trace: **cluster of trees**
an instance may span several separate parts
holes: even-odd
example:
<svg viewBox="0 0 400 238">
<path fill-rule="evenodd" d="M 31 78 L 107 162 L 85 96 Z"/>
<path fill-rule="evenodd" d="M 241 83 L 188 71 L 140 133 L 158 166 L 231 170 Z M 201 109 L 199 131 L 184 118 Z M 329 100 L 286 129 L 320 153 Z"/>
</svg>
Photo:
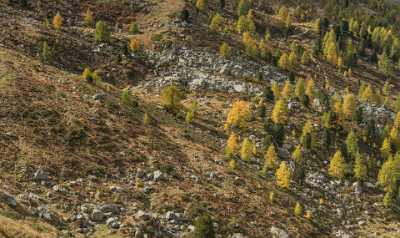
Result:
<svg viewBox="0 0 400 238">
<path fill-rule="evenodd" d="M 332 178 L 339 179 L 352 177 L 354 180 L 363 181 L 375 176 L 386 191 L 385 200 L 386 205 L 395 198 L 400 199 L 400 137 L 399 133 L 400 125 L 400 112 L 392 123 L 386 119 L 387 126 L 381 131 L 375 116 L 363 113 L 363 105 L 368 104 L 382 105 L 390 95 L 390 83 L 385 83 L 382 92 L 375 90 L 371 84 L 361 84 L 358 94 L 351 93 L 347 88 L 341 92 L 330 92 L 328 84 L 316 93 L 314 80 L 298 79 L 294 84 L 288 80 L 280 87 L 276 82 L 267 87 L 262 98 L 254 113 L 248 103 L 241 101 L 232 106 L 227 119 L 227 124 L 246 131 L 249 119 L 256 115 L 264 121 L 264 139 L 263 148 L 256 148 L 253 141 L 243 137 L 242 145 L 239 144 L 240 131 L 232 132 L 233 127 L 227 126 L 231 132 L 226 149 L 226 156 L 231 160 L 235 160 L 236 156 L 246 162 L 253 156 L 264 155 L 264 164 L 261 172 L 265 174 L 269 171 L 274 171 L 276 183 L 279 187 L 290 189 L 291 182 L 295 181 L 301 184 L 304 178 L 304 166 L 307 158 L 330 155 L 330 162 L 326 170 Z M 310 107 L 310 101 L 315 99 L 319 101 L 323 111 L 319 120 L 311 119 L 305 121 L 299 134 L 294 130 L 291 134 L 299 139 L 290 157 L 293 162 L 294 166 L 289 166 L 289 162 L 279 157 L 278 151 L 285 141 L 289 115 L 288 102 L 295 100 L 301 102 L 305 109 Z M 265 109 L 265 102 L 273 102 L 274 106 L 270 114 L 266 116 Z M 236 161 L 230 163 L 231 168 L 236 168 Z M 317 151 L 325 151 L 318 155 Z M 378 161 L 384 164 L 380 167 Z M 260 149 L 266 152 L 261 153 Z"/>
</svg>

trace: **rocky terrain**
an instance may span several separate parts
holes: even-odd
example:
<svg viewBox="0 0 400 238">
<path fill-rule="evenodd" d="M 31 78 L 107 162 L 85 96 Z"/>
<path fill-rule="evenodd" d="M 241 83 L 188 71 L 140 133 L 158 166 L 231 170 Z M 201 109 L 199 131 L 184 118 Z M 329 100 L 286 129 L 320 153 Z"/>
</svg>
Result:
<svg viewBox="0 0 400 238">
<path fill-rule="evenodd" d="M 198 11 L 192 1 L 174 0 L 70 1 L 29 0 L 26 6 L 22 1 L 0 0 L 0 238 L 83 237 L 137 238 L 208 237 L 248 238 L 259 237 L 400 237 L 400 209 L 398 199 L 390 207 L 383 205 L 384 189 L 377 181 L 378 170 L 385 161 L 377 155 L 381 144 L 363 149 L 379 159 L 373 162 L 367 178 L 360 181 L 349 175 L 342 179 L 334 178 L 328 172 L 332 151 L 324 151 L 321 141 L 306 154 L 303 182 L 290 181 L 290 190 L 277 187 L 275 171 L 263 171 L 265 144 L 265 118 L 253 114 L 247 129 L 238 133 L 240 139 L 250 138 L 256 151 L 248 161 L 237 159 L 233 170 L 224 152 L 230 134 L 223 128 L 232 103 L 239 99 L 248 101 L 252 110 L 256 111 L 268 85 L 284 85 L 291 74 L 276 63 L 246 54 L 241 42 L 242 36 L 233 30 L 222 33 L 213 32 L 209 26 L 213 14 L 219 12 L 232 27 L 237 19 L 235 1 L 227 1 L 222 11 L 219 6 L 220 1 L 208 0 L 208 11 Z M 347 90 L 357 92 L 361 81 L 382 89 L 385 82 L 382 73 L 365 56 L 360 58 L 350 77 L 345 77 L 333 66 L 320 57 L 312 57 L 310 64 L 296 64 L 296 78 L 315 77 L 316 91 L 322 91 L 328 78 L 330 85 L 328 96 L 333 98 L 339 92 Z M 289 119 L 287 123 L 285 142 L 276 149 L 280 161 L 286 161 L 293 173 L 297 166 L 291 158 L 305 122 L 310 121 L 320 141 L 323 128 L 320 118 L 326 110 L 320 97 L 315 97 L 306 108 L 296 97 L 287 101 Z M 285 52 L 295 40 L 308 50 L 316 37 L 311 22 L 322 14 L 324 1 L 305 1 L 305 5 L 313 8 L 309 21 L 294 21 L 290 34 L 284 38 L 282 31 L 273 31 L 269 47 Z M 342 148 L 349 130 L 358 127 L 365 128 L 369 119 L 376 120 L 376 131 L 382 135 L 396 117 L 397 112 L 392 105 L 368 102 L 357 103 L 357 109 L 364 120 L 356 126 L 344 124 L 332 146 Z M 282 25 L 276 15 L 282 3 L 294 8 L 300 3 L 287 1 L 257 1 L 252 4 L 258 35 L 264 35 L 265 28 L 279 29 Z M 163 88 L 176 84 L 185 94 L 182 98 L 182 110 L 174 114 L 163 107 Z M 95 28 L 85 25 L 83 15 L 88 8 L 94 12 L 96 21 L 102 20 L 110 26 L 111 36 L 107 42 L 95 42 Z M 198 220 L 203 214 L 210 214 L 215 236 L 196 236 L 199 229 Z M 395 103 L 400 71 L 396 69 L 392 77 L 393 92 L 387 101 Z M 90 83 L 82 77 L 84 68 L 91 68 L 101 78 Z M 232 57 L 222 56 L 218 48 L 223 40 L 232 46 Z M 188 123 L 185 114 L 195 101 L 198 108 L 193 123 Z M 298 201 L 312 217 L 299 216 L 292 212 Z M 55 31 L 52 20 L 58 12 L 63 16 L 62 28 Z M 143 47 L 139 52 L 128 48 L 132 37 L 141 41 Z M 43 41 L 52 49 L 51 60 L 43 62 Z M 265 115 L 272 115 L 274 101 L 265 101 Z M 135 103 L 126 104 L 123 99 L 125 89 Z M 129 30 L 131 22 L 138 24 L 139 32 L 133 33 Z M 189 20 L 181 19 L 186 9 Z"/>
</svg>

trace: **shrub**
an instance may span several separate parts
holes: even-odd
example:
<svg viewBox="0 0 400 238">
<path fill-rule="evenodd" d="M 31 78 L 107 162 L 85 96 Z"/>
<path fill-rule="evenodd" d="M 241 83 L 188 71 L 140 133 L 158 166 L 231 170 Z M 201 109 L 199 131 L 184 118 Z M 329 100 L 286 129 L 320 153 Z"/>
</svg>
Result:
<svg viewBox="0 0 400 238">
<path fill-rule="evenodd" d="M 198 11 L 205 11 L 206 9 L 207 1 L 205 0 L 197 0 L 195 6 Z"/>
<path fill-rule="evenodd" d="M 161 93 L 161 102 L 165 109 L 166 109 L 170 112 L 176 114 L 180 111 L 181 105 L 181 101 L 183 97 L 183 93 L 178 87 L 174 85 L 171 85 L 164 88 Z"/>
<path fill-rule="evenodd" d="M 82 74 L 82 78 L 87 82 L 89 83 L 93 83 L 94 80 L 93 75 L 93 74 L 89 68 L 85 68 Z"/>
<path fill-rule="evenodd" d="M 87 9 L 87 10 L 84 14 L 84 22 L 87 27 L 92 27 L 94 22 L 93 12 L 89 9 Z"/>
<path fill-rule="evenodd" d="M 131 38 L 129 44 L 129 46 L 132 52 L 136 53 L 140 52 L 140 51 L 142 48 L 142 43 L 139 39 L 133 38 Z"/>
<path fill-rule="evenodd" d="M 52 56 L 52 52 L 49 46 L 48 45 L 47 41 L 44 41 L 42 44 L 41 52 L 40 56 L 42 64 L 43 63 L 50 63 Z"/>
<path fill-rule="evenodd" d="M 217 15 L 214 15 L 211 21 L 210 25 L 210 29 L 216 32 L 217 32 L 221 31 L 224 27 L 224 18 L 219 14 L 215 14 Z"/>
<path fill-rule="evenodd" d="M 220 47 L 219 51 L 220 55 L 226 59 L 229 59 L 230 58 L 232 53 L 231 52 L 231 48 L 228 44 L 224 42 Z"/>
<path fill-rule="evenodd" d="M 212 218 L 209 215 L 205 214 L 206 215 L 202 215 L 196 218 L 194 225 L 195 228 L 193 234 L 193 238 L 215 238 L 215 234 L 213 224 Z"/>
<path fill-rule="evenodd" d="M 129 27 L 129 33 L 133 34 L 137 34 L 140 33 L 140 32 L 138 24 L 134 23 L 131 23 Z"/>
<path fill-rule="evenodd" d="M 111 35 L 107 25 L 105 22 L 101 21 L 100 21 L 96 23 L 95 37 L 95 41 L 98 43 L 99 42 L 107 42 L 109 39 Z"/>
<path fill-rule="evenodd" d="M 298 202 L 297 201 L 294 209 L 294 214 L 299 217 L 303 215 L 303 209 L 302 205 Z"/>
<path fill-rule="evenodd" d="M 53 17 L 53 21 L 52 21 L 54 29 L 58 31 L 60 31 L 62 26 L 63 20 L 62 15 L 61 17 L 60 13 L 58 13 Z"/>
</svg>

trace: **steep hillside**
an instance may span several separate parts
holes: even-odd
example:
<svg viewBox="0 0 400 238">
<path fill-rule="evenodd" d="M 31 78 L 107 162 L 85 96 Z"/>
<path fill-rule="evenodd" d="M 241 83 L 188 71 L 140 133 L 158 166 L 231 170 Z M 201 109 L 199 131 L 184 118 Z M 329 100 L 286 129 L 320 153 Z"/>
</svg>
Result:
<svg viewBox="0 0 400 238">
<path fill-rule="evenodd" d="M 398 153 L 400 121 L 398 91 L 400 48 L 397 8 L 391 1 L 250 1 L 220 1 L 148 0 L 98 1 L 0 0 L 0 237 L 161 237 L 222 237 L 237 238 L 250 237 L 400 237 L 400 157 Z"/>
</svg>

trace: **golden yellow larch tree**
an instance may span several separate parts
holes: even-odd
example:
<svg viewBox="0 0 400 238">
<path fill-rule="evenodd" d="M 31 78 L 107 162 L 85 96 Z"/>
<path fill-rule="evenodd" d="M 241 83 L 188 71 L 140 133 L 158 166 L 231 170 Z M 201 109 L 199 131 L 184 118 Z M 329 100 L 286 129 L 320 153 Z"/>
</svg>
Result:
<svg viewBox="0 0 400 238">
<path fill-rule="evenodd" d="M 240 155 L 241 159 L 245 161 L 249 161 L 251 157 L 253 152 L 253 148 L 254 146 L 252 142 L 247 138 L 245 138 L 242 143 L 242 146 L 240 150 Z"/>
<path fill-rule="evenodd" d="M 53 17 L 53 21 L 52 21 L 54 29 L 57 31 L 60 31 L 63 23 L 63 19 L 60 13 L 59 12 Z"/>
<path fill-rule="evenodd" d="M 286 80 L 283 87 L 282 92 L 281 94 L 284 99 L 286 100 L 290 99 L 290 98 L 292 94 L 292 86 L 289 80 Z"/>
<path fill-rule="evenodd" d="M 229 137 L 227 141 L 227 144 L 225 150 L 225 154 L 228 158 L 232 158 L 235 153 L 237 152 L 239 148 L 237 135 L 233 132 L 232 132 Z"/>
<path fill-rule="evenodd" d="M 298 164 L 302 164 L 303 162 L 303 158 L 302 147 L 299 145 L 298 145 L 293 152 L 291 157 L 292 157 L 293 160 Z"/>
<path fill-rule="evenodd" d="M 231 109 L 228 114 L 226 122 L 225 129 L 228 129 L 232 127 L 246 128 L 248 122 L 251 116 L 251 112 L 250 105 L 247 101 L 240 100 L 233 103 Z"/>
<path fill-rule="evenodd" d="M 275 101 L 279 100 L 281 98 L 281 94 L 279 86 L 277 82 L 273 82 L 271 86 L 271 89 L 273 93 Z"/>
<path fill-rule="evenodd" d="M 286 123 L 288 115 L 288 108 L 287 103 L 284 99 L 280 99 L 275 103 L 271 116 L 272 121 L 277 124 Z"/>
<path fill-rule="evenodd" d="M 306 85 L 305 93 L 308 97 L 310 100 L 314 99 L 314 92 L 315 84 L 313 79 L 311 78 L 307 80 Z"/>
<path fill-rule="evenodd" d="M 351 93 L 349 93 L 344 96 L 343 103 L 342 111 L 345 118 L 348 119 L 353 119 L 356 111 L 357 110 L 356 99 L 355 95 Z"/>
<path fill-rule="evenodd" d="M 339 178 L 340 179 L 344 177 L 346 173 L 347 166 L 340 150 L 338 150 L 331 159 L 328 171 L 329 175 L 335 178 Z"/>
<path fill-rule="evenodd" d="M 266 152 L 264 156 L 264 165 L 263 170 L 266 171 L 271 169 L 275 169 L 277 167 L 278 163 L 278 156 L 275 149 L 274 145 L 270 145 Z"/>
<path fill-rule="evenodd" d="M 93 13 L 90 9 L 86 9 L 88 10 L 84 13 L 84 22 L 86 26 L 91 27 L 92 27 L 94 23 L 94 18 Z"/>
<path fill-rule="evenodd" d="M 280 164 L 279 168 L 277 169 L 275 174 L 276 178 L 276 183 L 279 187 L 289 189 L 290 187 L 290 183 L 292 175 L 290 170 L 288 166 L 286 161 L 282 161 Z"/>
<path fill-rule="evenodd" d="M 364 89 L 362 92 L 360 100 L 363 102 L 370 102 L 368 103 L 374 102 L 375 96 L 375 94 L 372 86 L 370 85 L 372 84 L 368 84 Z"/>
<path fill-rule="evenodd" d="M 301 99 L 305 96 L 306 88 L 304 80 L 305 79 L 299 78 L 296 83 L 295 90 L 295 94 L 297 98 Z"/>
<path fill-rule="evenodd" d="M 385 138 L 380 149 L 380 150 L 382 157 L 387 158 L 391 156 L 392 154 L 392 148 L 391 143 L 392 145 L 390 138 L 388 137 L 386 138 Z"/>
</svg>

